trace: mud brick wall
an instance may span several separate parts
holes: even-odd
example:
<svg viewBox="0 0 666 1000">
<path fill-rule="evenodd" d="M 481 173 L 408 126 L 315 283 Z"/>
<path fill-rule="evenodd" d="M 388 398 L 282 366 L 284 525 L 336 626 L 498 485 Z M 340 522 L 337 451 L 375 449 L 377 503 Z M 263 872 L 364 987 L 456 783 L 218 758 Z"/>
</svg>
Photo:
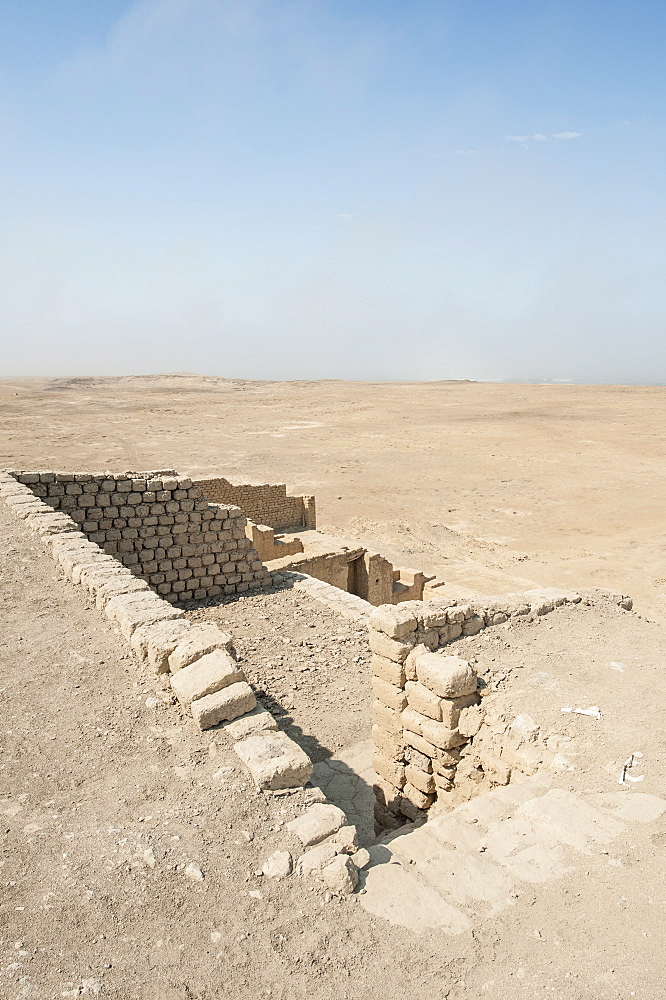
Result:
<svg viewBox="0 0 666 1000">
<path fill-rule="evenodd" d="M 278 530 L 296 527 L 316 529 L 316 513 L 315 498 L 309 495 L 288 497 L 285 484 L 246 484 L 234 485 L 224 478 L 208 478 L 196 481 L 195 485 L 200 487 L 204 497 L 211 501 L 238 506 L 246 518 L 258 524 L 266 525 Z"/>
<path fill-rule="evenodd" d="M 175 476 L 157 477 L 152 474 L 104 475 L 49 472 L 12 472 L 17 481 L 28 486 L 34 495 L 56 510 L 65 512 L 86 536 L 144 580 L 161 596 L 172 603 L 243 592 L 263 584 L 268 578 L 268 573 L 246 535 L 246 521 L 238 507 L 209 504 L 198 487 L 189 479 Z"/>
<path fill-rule="evenodd" d="M 405 822 L 426 818 L 428 809 L 454 789 L 456 779 L 469 771 L 468 763 L 487 771 L 490 782 L 507 783 L 509 769 L 471 746 L 463 762 L 463 753 L 481 730 L 485 720 L 479 692 L 481 686 L 473 668 L 459 655 L 460 645 L 444 649 L 462 637 L 474 635 L 488 626 L 501 625 L 518 616 L 547 614 L 562 603 L 580 603 L 581 595 L 548 588 L 461 605 L 446 606 L 441 599 L 424 602 L 413 601 L 374 609 L 369 620 L 374 695 L 373 718 L 376 823 L 379 829 L 395 828 Z M 618 597 L 621 606 L 630 607 L 630 599 Z"/>
<path fill-rule="evenodd" d="M 453 789 L 456 768 L 467 740 L 458 727 L 461 711 L 479 704 L 476 673 L 464 660 L 434 652 L 443 639 L 447 643 L 454 634 L 461 635 L 464 621 L 463 609 L 430 608 L 425 604 L 416 609 L 417 601 L 407 605 L 379 607 L 370 617 L 370 641 L 375 701 L 373 707 L 374 768 L 377 778 L 374 788 L 376 797 L 375 816 L 378 829 L 395 828 L 403 823 L 423 818 L 439 796 Z"/>
<path fill-rule="evenodd" d="M 303 544 L 297 536 L 291 536 L 287 539 L 280 538 L 276 539 L 274 529 L 264 525 L 260 525 L 248 520 L 246 526 L 246 534 L 263 562 L 267 562 L 303 552 Z"/>
<path fill-rule="evenodd" d="M 343 591 L 348 591 L 349 569 L 351 563 L 363 555 L 363 549 L 351 550 L 345 548 L 338 551 L 312 554 L 300 553 L 279 560 L 273 563 L 273 569 L 292 569 L 298 573 L 303 573 L 337 588 Z"/>
</svg>

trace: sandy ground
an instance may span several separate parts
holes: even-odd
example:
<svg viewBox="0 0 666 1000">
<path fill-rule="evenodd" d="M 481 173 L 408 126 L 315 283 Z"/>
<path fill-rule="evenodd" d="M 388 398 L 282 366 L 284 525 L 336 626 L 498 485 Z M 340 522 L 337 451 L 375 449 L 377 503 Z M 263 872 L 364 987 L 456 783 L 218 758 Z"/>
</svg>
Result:
<svg viewBox="0 0 666 1000">
<path fill-rule="evenodd" d="M 59 577 L 40 543 L 0 507 L 0 544 L 2 548 L 0 682 L 3 700 L 0 800 L 2 850 L 0 920 L 0 996 L 12 1000 L 101 995 L 119 1000 L 255 1000 L 262 997 L 356 1000 L 394 1000 L 491 998 L 577 1000 L 659 1000 L 663 995 L 666 819 L 633 828 L 606 849 L 577 860 L 564 881 L 526 887 L 509 910 L 453 937 L 434 929 L 418 935 L 364 910 L 361 896 L 329 900 L 321 885 L 294 877 L 281 883 L 257 876 L 260 865 L 276 849 L 298 850 L 283 825 L 306 806 L 307 791 L 277 798 L 254 791 L 223 732 L 199 734 L 173 703 L 163 684 L 137 667 L 127 646 L 78 590 Z M 538 624 L 495 628 L 459 645 L 512 711 L 529 710 L 545 732 L 561 734 L 575 771 L 553 774 L 557 786 L 590 792 L 616 790 L 618 766 L 625 753 L 641 750 L 642 791 L 659 794 L 664 788 L 664 737 L 660 720 L 664 646 L 661 627 L 615 609 L 560 609 Z M 271 597 L 276 609 L 270 639 L 280 636 L 284 659 L 268 661 L 260 645 L 268 597 L 261 594 L 200 612 L 233 624 L 247 671 L 284 712 L 279 721 L 297 738 L 315 738 L 325 759 L 364 732 L 358 709 L 369 697 L 369 682 L 356 626 L 339 620 L 304 596 L 287 592 Z M 559 705 L 575 701 L 600 703 L 602 721 L 561 716 Z M 187 877 L 190 864 L 201 870 L 202 882 Z"/>
<path fill-rule="evenodd" d="M 0 466 L 115 470 L 174 467 L 186 475 L 222 474 L 238 480 L 287 482 L 290 491 L 316 494 L 320 528 L 373 543 L 397 563 L 438 573 L 458 592 L 492 593 L 538 585 L 612 587 L 632 594 L 639 608 L 662 619 L 666 613 L 666 435 L 663 417 L 666 389 L 660 387 L 499 385 L 470 383 L 254 382 L 183 375 L 116 378 L 10 380 L 0 383 Z"/>
<path fill-rule="evenodd" d="M 281 798 L 256 792 L 223 733 L 199 734 L 153 677 L 139 671 L 126 644 L 76 589 L 58 577 L 42 546 L 0 506 L 0 544 L 3 554 L 0 613 L 0 686 L 3 700 L 0 787 L 0 834 L 2 841 L 0 921 L 0 997 L 13 1000 L 102 995 L 117 1000 L 256 1000 L 261 997 L 369 1000 L 388 969 L 396 965 L 382 995 L 392 1000 L 410 995 L 411 983 L 441 967 L 435 942 L 415 956 L 404 945 L 402 931 L 368 917 L 354 901 L 327 900 L 325 889 L 295 878 L 279 883 L 255 874 L 276 849 L 299 851 L 282 826 L 305 808 L 306 791 Z M 326 613 L 313 603 L 310 615 L 318 645 L 331 627 Z M 202 871 L 204 881 L 193 881 L 185 871 L 192 863 Z M 336 633 L 354 643 L 353 629 L 341 622 Z M 464 954 L 472 947 L 468 940 L 455 947 Z M 441 995 L 455 974 L 446 972 Z M 298 598 L 301 615 L 308 601 Z"/>
<path fill-rule="evenodd" d="M 662 1000 L 666 978 L 661 945 L 666 929 L 666 821 L 634 826 L 608 849 L 573 862 L 566 879 L 523 892 L 509 909 L 462 934 L 412 933 L 364 910 L 359 894 L 341 902 L 304 879 L 268 880 L 255 873 L 275 849 L 297 850 L 283 825 L 307 805 L 307 791 L 278 798 L 255 791 L 223 733 L 199 734 L 178 710 L 163 683 L 138 669 L 126 644 L 56 571 L 40 542 L 0 506 L 0 685 L 3 708 L 0 732 L 0 997 L 15 1000 L 99 995 L 117 1000 L 299 1000 L 445 1000 L 542 1000 Z M 617 789 L 618 765 L 629 752 L 643 752 L 640 791 L 663 795 L 665 777 L 662 715 L 664 651 L 662 621 L 666 574 L 663 520 L 666 469 L 660 411 L 664 389 L 507 386 L 443 383 L 408 385 L 247 383 L 184 376 L 110 380 L 17 380 L 0 385 L 0 466 L 121 470 L 172 467 L 189 474 L 221 472 L 237 479 L 287 481 L 291 491 L 316 493 L 321 527 L 371 541 L 402 563 L 441 572 L 454 589 L 491 593 L 535 585 L 607 585 L 634 595 L 640 615 L 609 608 L 559 609 L 539 623 L 489 630 L 459 646 L 506 700 L 507 713 L 529 712 L 546 732 L 560 734 L 573 770 L 552 772 L 553 784 L 585 794 Z M 308 748 L 323 767 L 369 736 L 367 649 L 358 628 L 300 594 L 285 592 L 242 599 L 192 613 L 230 626 L 246 671 L 288 732 Z M 560 707 L 574 702 L 601 706 L 602 720 L 562 716 Z M 203 881 L 187 877 L 190 864 L 201 870 Z"/>
<path fill-rule="evenodd" d="M 540 739 L 556 740 L 560 753 L 539 777 L 592 803 L 600 792 L 625 799 L 643 792 L 663 799 L 666 786 L 666 744 L 663 727 L 663 667 L 666 650 L 662 627 L 635 614 L 599 604 L 562 607 L 534 623 L 519 620 L 456 643 L 456 652 L 473 662 L 480 674 L 497 693 L 487 699 L 493 715 L 511 720 L 518 713 L 527 713 L 540 728 Z M 479 926 L 477 934 L 487 948 L 495 938 L 495 963 L 464 971 L 468 989 L 452 989 L 452 998 L 491 997 L 501 1000 L 530 1000 L 537 997 L 606 1000 L 636 997 L 657 1000 L 665 995 L 666 969 L 661 944 L 666 933 L 666 815 L 652 823 L 634 824 L 618 839 L 586 847 L 580 855 L 570 851 L 564 863 L 571 866 L 565 878 L 536 884 L 522 883 L 517 903 Z M 562 707 L 587 707 L 595 705 L 601 710 L 601 719 L 561 712 Z M 632 780 L 622 787 L 618 782 L 624 763 L 633 752 L 638 755 L 630 772 Z"/>
<path fill-rule="evenodd" d="M 214 623 L 232 634 L 238 658 L 253 688 L 286 732 L 300 743 L 314 762 L 325 760 L 347 747 L 368 739 L 372 700 L 367 631 L 297 591 L 271 591 L 250 597 L 223 601 L 187 614 L 193 621 Z"/>
</svg>

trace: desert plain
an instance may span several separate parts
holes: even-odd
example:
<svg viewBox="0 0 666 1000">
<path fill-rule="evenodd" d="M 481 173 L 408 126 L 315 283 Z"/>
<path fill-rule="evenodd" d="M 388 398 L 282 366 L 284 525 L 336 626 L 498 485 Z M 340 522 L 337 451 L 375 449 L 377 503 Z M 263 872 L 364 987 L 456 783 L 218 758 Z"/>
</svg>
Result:
<svg viewBox="0 0 666 1000">
<path fill-rule="evenodd" d="M 255 382 L 185 374 L 108 378 L 17 379 L 0 382 L 0 467 L 116 471 L 168 468 L 196 477 L 220 473 L 235 482 L 286 482 L 289 492 L 316 495 L 320 529 L 371 542 L 396 563 L 438 574 L 457 591 L 488 593 L 538 586 L 599 586 L 625 589 L 645 612 L 666 615 L 666 538 L 663 515 L 666 502 L 666 387 L 487 384 L 468 382 Z"/>
<path fill-rule="evenodd" d="M 495 911 L 492 886 L 468 929 L 452 933 L 428 921 L 428 894 L 409 901 L 412 921 L 402 925 L 368 875 L 367 894 L 340 898 L 296 876 L 277 881 L 261 875 L 262 862 L 285 843 L 285 827 L 307 790 L 283 798 L 256 792 L 223 736 L 198 733 L 169 699 L 168 684 L 137 667 L 127 644 L 56 569 L 38 539 L 1 506 L 0 659 L 3 706 L 1 788 L 0 996 L 9 1000 L 88 996 L 126 1000 L 298 1000 L 478 1000 L 626 1000 L 662 1000 L 666 979 L 662 943 L 666 927 L 666 819 L 659 811 L 634 823 L 609 819 L 600 840 L 581 838 L 556 878 L 523 884 Z M 666 447 L 662 387 L 482 384 L 470 383 L 258 382 L 183 374 L 108 378 L 7 379 L 0 384 L 0 468 L 119 472 L 171 468 L 194 478 L 218 473 L 235 482 L 286 482 L 290 493 L 314 493 L 321 530 L 375 547 L 396 564 L 435 573 L 455 598 L 540 588 L 607 588 L 633 596 L 633 612 L 609 604 L 557 608 L 543 619 L 469 637 L 464 654 L 494 684 L 505 713 L 530 713 L 563 753 L 549 778 L 558 793 L 654 802 L 664 792 L 663 675 L 666 604 Z M 370 734 L 371 691 L 366 633 L 304 596 L 287 590 L 224 602 L 193 612 L 230 629 L 249 679 L 293 738 L 301 739 L 318 766 L 344 768 Z M 635 752 L 640 783 L 617 790 L 622 761 Z M 599 704 L 601 719 L 560 714 L 562 706 Z"/>
</svg>

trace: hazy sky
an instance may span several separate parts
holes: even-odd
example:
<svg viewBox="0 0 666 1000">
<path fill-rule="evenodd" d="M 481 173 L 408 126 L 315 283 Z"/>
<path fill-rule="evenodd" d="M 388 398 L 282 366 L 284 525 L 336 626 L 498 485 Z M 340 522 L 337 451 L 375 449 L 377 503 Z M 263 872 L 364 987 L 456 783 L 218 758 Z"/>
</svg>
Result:
<svg viewBox="0 0 666 1000">
<path fill-rule="evenodd" d="M 123 374 L 181 370 L 253 378 L 569 378 L 584 381 L 666 381 L 666 2 L 659 0 L 136 0 L 3 0 L 0 10 L 0 374 Z"/>
</svg>

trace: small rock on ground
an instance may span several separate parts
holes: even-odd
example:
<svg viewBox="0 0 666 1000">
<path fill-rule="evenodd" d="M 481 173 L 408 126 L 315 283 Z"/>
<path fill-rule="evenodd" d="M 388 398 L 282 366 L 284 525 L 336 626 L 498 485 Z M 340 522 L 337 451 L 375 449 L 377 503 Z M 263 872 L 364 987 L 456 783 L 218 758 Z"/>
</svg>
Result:
<svg viewBox="0 0 666 1000">
<path fill-rule="evenodd" d="M 275 851 L 267 860 L 264 864 L 262 870 L 264 876 L 281 879 L 290 876 L 292 869 L 292 857 L 290 853 L 286 851 Z"/>
<path fill-rule="evenodd" d="M 327 865 L 322 869 L 321 876 L 324 882 L 330 890 L 340 895 L 351 895 L 358 883 L 358 870 L 350 858 L 345 855 L 338 855 Z"/>
</svg>

